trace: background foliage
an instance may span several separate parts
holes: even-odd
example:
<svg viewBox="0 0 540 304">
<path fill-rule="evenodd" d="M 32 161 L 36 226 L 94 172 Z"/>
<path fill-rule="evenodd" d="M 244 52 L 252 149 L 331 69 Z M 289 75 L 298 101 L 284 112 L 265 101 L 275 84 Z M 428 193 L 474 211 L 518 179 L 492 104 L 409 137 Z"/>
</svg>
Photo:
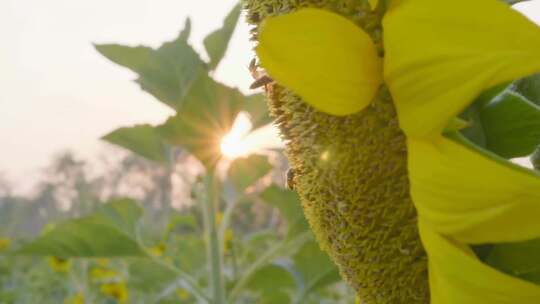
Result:
<svg viewBox="0 0 540 304">
<path fill-rule="evenodd" d="M 355 295 L 341 282 L 336 268 L 313 240 L 296 195 L 283 187 L 286 162 L 278 151 L 231 160 L 223 159 L 219 150 L 220 140 L 230 129 L 237 114 L 242 111 L 248 113 L 255 128 L 271 122 L 262 95 L 247 96 L 214 80 L 211 75 L 224 55 L 240 14 L 240 6 L 236 6 L 228 15 L 221 28 L 211 33 L 203 42 L 210 61 L 204 61 L 188 43 L 191 27 L 189 18 L 176 39 L 156 49 L 143 46 L 95 45 L 96 49 L 108 59 L 138 74 L 136 81 L 143 90 L 177 112 L 160 126 L 145 124 L 120 128 L 105 135 L 103 139 L 128 151 L 119 160 L 113 161 L 106 157 L 105 172 L 97 176 L 90 175 L 91 165 L 69 153 L 61 155 L 52 162 L 33 197 L 20 197 L 12 194 L 8 183 L 2 183 L 0 195 L 0 303 L 342 303 L 351 303 Z"/>
</svg>

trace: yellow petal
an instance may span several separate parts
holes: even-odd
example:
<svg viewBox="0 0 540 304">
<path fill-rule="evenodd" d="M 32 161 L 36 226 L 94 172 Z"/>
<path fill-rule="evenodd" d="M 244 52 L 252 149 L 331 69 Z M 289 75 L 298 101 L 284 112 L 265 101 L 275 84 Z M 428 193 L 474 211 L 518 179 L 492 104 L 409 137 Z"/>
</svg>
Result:
<svg viewBox="0 0 540 304">
<path fill-rule="evenodd" d="M 429 271 L 431 298 L 431 304 L 506 304 L 529 303 L 540 303 L 540 286 L 504 274 L 482 263 L 468 247 L 438 234 L 431 229 L 430 225 L 420 222 L 420 234 L 429 258 Z"/>
<path fill-rule="evenodd" d="M 303 9 L 298 12 L 269 19 L 262 24 L 257 52 L 262 65 L 273 78 L 293 91 L 318 110 L 335 115 L 348 115 L 359 111 L 369 104 L 375 95 L 382 81 L 382 61 L 377 55 L 376 49 L 370 37 L 350 21 L 336 14 L 316 9 Z"/>
<path fill-rule="evenodd" d="M 378 0 L 368 0 L 370 5 L 372 9 L 375 9 L 376 8 L 378 4 Z"/>
<path fill-rule="evenodd" d="M 401 126 L 407 135 L 419 137 L 438 135 L 453 117 L 465 108 L 476 97 L 483 91 L 498 84 L 520 78 L 540 70 L 540 31 L 539 27 L 501 1 L 497 0 L 394 0 L 384 19 L 385 37 L 385 77 L 395 101 Z"/>
<path fill-rule="evenodd" d="M 457 240 L 466 243 L 488 243 L 521 241 L 540 237 L 540 173 L 519 167 L 495 156 L 478 150 L 471 146 L 440 136 L 437 140 L 425 140 L 408 138 L 409 165 L 409 174 L 411 185 L 411 194 L 419 213 L 419 217 L 439 233 L 451 236 Z"/>
</svg>

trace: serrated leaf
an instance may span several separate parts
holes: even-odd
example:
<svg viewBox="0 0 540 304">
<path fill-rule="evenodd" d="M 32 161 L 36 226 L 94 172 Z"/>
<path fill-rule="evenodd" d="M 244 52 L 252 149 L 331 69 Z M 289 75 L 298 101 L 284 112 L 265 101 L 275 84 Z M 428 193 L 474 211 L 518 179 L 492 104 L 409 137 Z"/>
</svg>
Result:
<svg viewBox="0 0 540 304">
<path fill-rule="evenodd" d="M 145 256 L 144 249 L 140 247 L 135 237 L 135 230 L 143 211 L 130 199 L 120 199 L 112 201 L 93 214 L 82 218 L 67 221 L 56 226 L 29 243 L 22 246 L 14 253 L 24 255 L 34 255 L 55 256 L 63 258 L 98 257 L 110 257 Z"/>
<path fill-rule="evenodd" d="M 210 58 L 209 66 L 211 70 L 214 70 L 225 55 L 229 42 L 238 22 L 240 16 L 241 10 L 241 5 L 239 4 L 232 9 L 225 19 L 221 28 L 213 32 L 207 36 L 204 40 L 204 45 L 207 52 Z"/>
<path fill-rule="evenodd" d="M 288 226 L 288 233 L 290 237 L 308 229 L 309 227 L 304 215 L 300 200 L 298 198 L 297 194 L 292 191 L 281 188 L 275 185 L 271 185 L 261 193 L 261 198 L 267 203 L 278 209 L 287 222 Z"/>
<path fill-rule="evenodd" d="M 221 156 L 220 147 L 221 138 L 229 132 L 238 113 L 240 112 L 245 101 L 244 97 L 238 90 L 230 88 L 213 80 L 209 77 L 201 77 L 193 86 L 188 95 L 186 95 L 184 105 L 177 115 L 168 119 L 164 124 L 157 128 L 162 137 L 166 139 L 169 144 L 182 147 L 189 151 L 201 161 L 206 167 L 210 167 L 214 166 Z"/>
<path fill-rule="evenodd" d="M 269 173 L 273 166 L 268 162 L 268 157 L 260 155 L 251 155 L 244 158 L 238 158 L 233 161 L 228 171 L 228 176 L 230 180 L 234 186 L 237 192 L 242 193 L 248 187 L 254 184 L 262 177 Z"/>
<path fill-rule="evenodd" d="M 540 107 L 532 103 L 519 94 L 507 91 L 483 107 L 480 112 L 480 117 L 485 135 L 486 139 L 486 148 L 506 158 L 510 158 L 526 156 L 531 154 L 540 142 Z"/>
<path fill-rule="evenodd" d="M 195 81 L 200 77 L 207 74 L 207 70 L 206 65 L 192 47 L 187 43 L 186 39 L 189 35 L 190 28 L 189 27 L 190 23 L 186 21 L 186 28 L 182 31 L 177 39 L 173 41 L 165 43 L 157 49 L 141 46 L 134 47 L 112 44 L 95 45 L 97 51 L 110 60 L 133 71 L 139 75 L 136 82 L 140 84 L 142 89 L 148 92 L 162 102 L 176 110 L 180 108 L 184 97 L 188 92 Z"/>
<path fill-rule="evenodd" d="M 339 281 L 340 279 L 338 270 L 334 263 L 330 260 L 327 254 L 323 252 L 315 241 L 310 241 L 305 243 L 293 257 L 295 267 L 304 282 L 304 294 L 308 294 L 308 293 L 324 287 Z"/>
<path fill-rule="evenodd" d="M 138 125 L 131 127 L 127 127 L 119 128 L 101 138 L 108 142 L 124 148 L 138 155 L 161 164 L 168 164 L 168 159 L 167 152 L 169 148 L 160 136 L 156 129 L 150 125 L 144 124 L 146 125 Z"/>
</svg>

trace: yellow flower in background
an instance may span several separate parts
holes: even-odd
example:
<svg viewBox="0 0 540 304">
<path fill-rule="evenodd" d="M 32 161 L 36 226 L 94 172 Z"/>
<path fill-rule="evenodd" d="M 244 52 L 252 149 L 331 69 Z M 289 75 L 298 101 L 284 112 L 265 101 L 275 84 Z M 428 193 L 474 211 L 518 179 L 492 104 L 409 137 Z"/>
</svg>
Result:
<svg viewBox="0 0 540 304">
<path fill-rule="evenodd" d="M 119 276 L 119 273 L 114 270 L 108 268 L 100 267 L 94 267 L 90 272 L 90 276 L 93 281 L 98 281 L 105 280 L 117 277 Z"/>
<path fill-rule="evenodd" d="M 369 35 L 350 21 L 336 14 L 316 9 L 304 9 L 294 13 L 269 19 L 262 25 L 257 52 L 262 65 L 275 80 L 291 89 L 314 107 L 329 114 L 344 115 L 356 113 L 369 105 L 384 81 L 392 93 L 401 128 L 407 136 L 408 162 L 411 195 L 418 211 L 420 233 L 429 258 L 429 273 L 432 304 L 467 304 L 540 303 L 540 286 L 504 274 L 482 263 L 471 250 L 469 245 L 491 243 L 524 241 L 540 237 L 540 174 L 517 166 L 468 142 L 456 133 L 447 134 L 446 129 L 467 106 L 484 91 L 500 84 L 527 76 L 540 70 L 540 28 L 499 0 L 391 0 L 383 22 L 384 58 L 380 58 Z"/>
<path fill-rule="evenodd" d="M 110 262 L 110 260 L 105 258 L 98 258 L 100 259 L 96 259 L 96 264 L 102 267 L 106 267 L 109 266 Z"/>
<path fill-rule="evenodd" d="M 125 283 L 121 282 L 122 283 L 110 283 L 101 285 L 100 289 L 102 294 L 106 296 L 110 297 L 114 299 L 120 303 L 127 303 L 128 299 L 129 299 L 129 295 L 127 287 Z"/>
<path fill-rule="evenodd" d="M 189 299 L 190 297 L 190 293 L 186 290 L 182 288 L 177 288 L 176 291 L 176 293 L 179 298 L 179 299 L 184 301 Z"/>
<path fill-rule="evenodd" d="M 223 212 L 219 211 L 216 213 L 215 220 L 217 226 L 221 225 L 221 224 L 223 220 L 223 216 L 224 218 Z"/>
<path fill-rule="evenodd" d="M 229 228 L 225 230 L 223 240 L 223 244 L 224 252 L 225 254 L 229 253 L 232 248 L 232 242 L 234 237 L 234 233 L 232 229 Z"/>
<path fill-rule="evenodd" d="M 159 244 L 151 248 L 150 249 L 150 253 L 155 256 L 158 257 L 160 257 L 164 255 L 166 249 L 166 245 L 163 243 L 159 243 Z"/>
<path fill-rule="evenodd" d="M 11 246 L 11 240 L 7 238 L 0 238 L 0 252 L 7 251 Z"/>
<path fill-rule="evenodd" d="M 61 273 L 68 273 L 71 268 L 71 261 L 67 259 L 63 258 L 57 257 L 52 256 L 47 259 L 49 265 L 54 272 Z"/>
<path fill-rule="evenodd" d="M 70 297 L 69 297 L 64 300 L 64 304 L 84 304 L 85 302 L 84 295 L 81 293 L 79 293 L 74 295 Z"/>
</svg>

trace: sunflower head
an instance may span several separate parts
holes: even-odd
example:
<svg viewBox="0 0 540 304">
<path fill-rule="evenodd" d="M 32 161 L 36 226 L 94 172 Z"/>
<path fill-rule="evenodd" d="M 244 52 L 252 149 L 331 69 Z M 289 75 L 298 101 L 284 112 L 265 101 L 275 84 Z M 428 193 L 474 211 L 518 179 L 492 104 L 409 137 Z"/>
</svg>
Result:
<svg viewBox="0 0 540 304">
<path fill-rule="evenodd" d="M 261 62 L 271 75 L 276 74 L 283 75 L 287 81 L 309 83 L 311 87 L 294 91 L 277 84 L 268 87 L 269 105 L 284 138 L 288 143 L 286 152 L 295 174 L 295 188 L 300 196 L 306 216 L 322 247 L 339 267 L 343 276 L 357 291 L 363 303 L 428 303 L 427 262 L 417 231 L 415 210 L 409 194 L 409 182 L 407 176 L 407 157 L 405 137 L 399 127 L 397 116 L 390 94 L 382 84 L 382 65 L 380 53 L 382 47 L 381 24 L 382 14 L 363 1 L 257 1 L 247 1 L 248 20 L 262 20 L 269 16 L 282 15 L 307 7 L 323 8 L 328 13 L 315 25 L 310 22 L 312 11 L 304 10 L 300 20 L 293 20 L 282 28 L 273 28 L 272 20 L 267 20 L 255 35 L 262 47 L 266 39 L 274 40 L 274 33 L 286 40 L 298 33 L 308 42 L 310 38 L 303 33 L 313 33 L 315 39 L 328 39 L 335 47 L 327 54 L 324 41 L 305 49 L 300 37 L 297 44 L 285 47 L 291 53 L 301 50 L 292 61 L 287 59 L 273 60 L 275 52 L 283 47 L 269 48 L 266 52 L 259 47 L 258 51 Z M 350 73 L 357 75 L 368 73 L 370 77 L 353 80 L 354 85 L 370 88 L 350 93 L 338 90 L 345 83 L 351 83 Z M 370 58 L 376 58 L 364 71 L 356 71 L 354 67 L 361 66 Z M 337 19 L 335 12 L 341 15 L 337 25 L 328 27 L 325 21 Z M 303 58 L 311 60 L 309 67 L 293 65 Z M 305 103 L 304 96 L 317 97 L 318 103 Z M 340 47 L 350 41 L 354 41 L 355 50 Z M 331 110 L 326 100 L 343 107 Z M 354 111 L 346 107 L 356 102 Z M 342 35 L 339 30 L 346 30 L 350 36 Z M 362 58 L 354 57 L 357 53 L 364 54 Z M 279 73 L 282 67 L 286 68 L 285 73 Z M 276 69 L 270 68 L 274 62 Z"/>
<path fill-rule="evenodd" d="M 356 288 L 362 301 L 368 303 L 423 303 L 429 301 L 427 294 L 426 261 L 418 235 L 422 238 L 429 260 L 431 303 L 523 303 L 540 299 L 540 288 L 499 272 L 480 261 L 471 248 L 477 244 L 493 243 L 497 249 L 500 243 L 526 241 L 540 237 L 540 173 L 515 166 L 502 156 L 514 153 L 531 153 L 540 140 L 536 133 L 498 155 L 470 142 L 460 134 L 460 129 L 470 127 L 471 123 L 460 119 L 459 115 L 487 90 L 540 71 L 540 30 L 537 26 L 502 2 L 495 0 L 440 0 L 340 1 L 304 1 L 296 5 L 286 1 L 254 1 L 248 1 L 249 16 L 261 18 L 277 15 L 263 21 L 254 36 L 258 41 L 257 51 L 261 64 L 278 84 L 267 87 L 271 109 L 288 143 L 287 152 L 295 173 L 295 183 L 309 221 L 323 247 L 340 267 L 342 273 Z M 528 122 L 528 129 L 540 127 L 540 108 L 517 95 L 506 94 L 503 101 L 494 99 L 480 104 L 482 126 L 495 125 L 486 137 L 491 148 L 500 148 L 499 135 L 515 133 L 507 124 L 520 120 Z M 502 118 L 500 111 L 514 115 L 493 122 L 493 117 Z"/>
</svg>

